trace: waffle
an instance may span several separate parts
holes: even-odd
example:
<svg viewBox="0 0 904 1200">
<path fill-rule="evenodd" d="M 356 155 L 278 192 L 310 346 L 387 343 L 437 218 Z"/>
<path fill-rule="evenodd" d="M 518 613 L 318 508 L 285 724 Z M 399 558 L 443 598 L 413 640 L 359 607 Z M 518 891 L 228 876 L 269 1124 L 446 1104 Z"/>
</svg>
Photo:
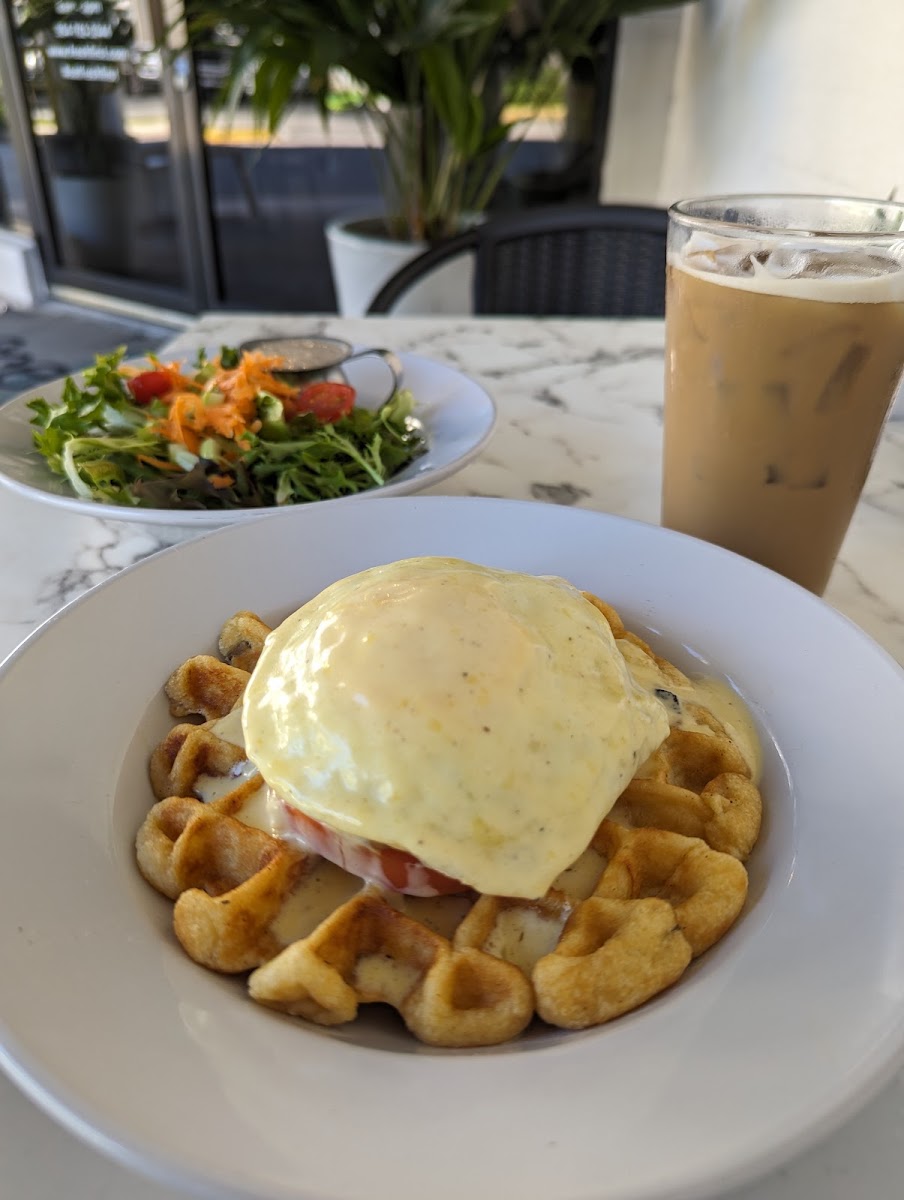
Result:
<svg viewBox="0 0 904 1200">
<path fill-rule="evenodd" d="M 693 730 L 674 728 L 660 749 L 640 768 L 579 860 L 538 901 L 475 895 L 420 899 L 399 895 L 356 879 L 293 843 L 251 825 L 246 813 L 263 782 L 217 723 L 237 706 L 269 629 L 256 615 L 242 611 L 227 621 L 218 637 L 219 657 L 199 655 L 178 666 L 164 686 L 172 715 L 179 720 L 151 755 L 149 774 L 156 800 L 137 834 L 136 853 L 140 872 L 155 889 L 173 901 L 173 933 L 192 960 L 217 972 L 247 975 L 248 993 L 261 1004 L 327 1027 L 353 1021 L 361 1005 L 379 1003 L 393 1006 L 415 1038 L 435 1046 L 464 1047 L 495 1045 L 518 1036 L 534 1018 L 568 1030 L 598 1025 L 636 1008 L 679 981 L 691 961 L 723 937 L 743 909 L 747 893 L 746 859 L 758 838 L 761 816 L 761 797 L 738 746 L 710 710 L 689 704 Z M 689 679 L 625 628 L 615 609 L 585 592 L 606 618 L 629 665 L 639 665 L 667 695 L 691 688 Z M 198 798 L 214 780 L 216 798 Z"/>
</svg>

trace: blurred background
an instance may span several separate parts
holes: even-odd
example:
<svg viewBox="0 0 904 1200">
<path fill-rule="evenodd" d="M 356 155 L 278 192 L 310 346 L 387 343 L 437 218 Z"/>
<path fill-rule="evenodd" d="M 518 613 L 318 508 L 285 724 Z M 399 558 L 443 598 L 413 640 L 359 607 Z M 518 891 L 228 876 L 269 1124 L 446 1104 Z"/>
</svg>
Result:
<svg viewBox="0 0 904 1200">
<path fill-rule="evenodd" d="M 266 39 L 283 37 L 263 3 L 188 4 L 189 34 L 180 8 L 164 0 L 0 0 L 0 300 L 17 310 L 74 303 L 132 321 L 136 337 L 208 309 L 334 312 L 340 309 L 330 229 L 369 235 L 393 213 L 386 182 L 405 193 L 411 164 L 393 161 L 391 119 L 414 120 L 392 91 L 414 80 L 434 109 L 421 109 L 417 153 L 422 160 L 471 145 L 473 161 L 492 164 L 450 214 L 424 201 L 429 216 L 447 222 L 377 230 L 410 245 L 409 255 L 462 220 L 525 208 L 601 201 L 665 206 L 680 196 L 720 191 L 783 190 L 890 196 L 904 188 L 904 143 L 898 134 L 904 94 L 899 48 L 904 40 L 904 7 L 899 0 L 698 0 L 686 3 L 497 4 L 492 25 L 472 25 L 491 5 L 452 4 L 460 25 L 387 31 L 386 44 L 338 54 L 309 30 L 295 31 L 304 54 L 268 56 Z M 455 128 L 464 107 L 448 74 L 445 93 L 430 96 L 437 65 L 430 41 L 453 47 L 443 70 L 458 70 L 479 108 L 479 127 Z M 395 62 L 417 74 L 389 77 L 385 59 L 390 39 Z M 336 16 L 323 0 L 324 29 Z M 366 26 L 373 4 L 356 6 Z"/>
</svg>

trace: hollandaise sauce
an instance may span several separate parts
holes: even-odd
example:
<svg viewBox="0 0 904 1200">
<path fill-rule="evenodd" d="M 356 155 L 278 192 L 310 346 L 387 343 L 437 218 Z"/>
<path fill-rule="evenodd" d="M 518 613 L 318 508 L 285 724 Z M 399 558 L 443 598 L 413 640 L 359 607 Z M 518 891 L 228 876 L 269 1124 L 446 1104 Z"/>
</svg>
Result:
<svg viewBox="0 0 904 1200">
<path fill-rule="evenodd" d="M 500 571 L 448 559 L 415 559 L 367 571 L 330 587 L 271 633 L 240 707 L 214 725 L 219 737 L 246 749 L 250 757 L 225 778 L 202 776 L 195 790 L 208 803 L 260 775 L 260 788 L 249 788 L 237 818 L 278 837 L 304 841 L 285 810 L 293 806 L 347 835 L 404 850 L 481 893 L 534 899 L 553 885 L 578 900 L 592 893 L 603 863 L 587 844 L 629 780 L 674 728 L 712 732 L 710 713 L 735 742 L 756 782 L 761 770 L 761 749 L 753 721 L 741 698 L 721 679 L 691 679 L 626 640 L 616 642 L 605 619 L 574 587 L 561 580 Z M 361 878 L 318 858 L 297 898 L 281 914 L 277 935 L 288 942 L 303 936 L 362 886 Z M 471 896 L 398 898 L 397 904 L 438 932 L 451 933 L 473 901 Z"/>
<path fill-rule="evenodd" d="M 335 830 L 401 849 L 479 892 L 531 898 L 543 896 L 555 877 L 578 857 L 638 767 L 667 736 L 670 725 L 663 704 L 633 680 L 604 617 L 564 580 L 492 569 L 454 559 L 421 557 L 374 568 L 333 584 L 271 633 L 244 695 L 243 728 L 248 754 L 268 783 L 286 802 Z"/>
</svg>

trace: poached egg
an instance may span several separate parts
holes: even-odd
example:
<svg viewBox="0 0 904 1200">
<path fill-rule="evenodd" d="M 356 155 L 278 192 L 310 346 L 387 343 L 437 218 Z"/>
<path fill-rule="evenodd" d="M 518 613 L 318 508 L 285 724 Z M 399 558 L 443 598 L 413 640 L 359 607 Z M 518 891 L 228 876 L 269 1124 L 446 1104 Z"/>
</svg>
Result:
<svg viewBox="0 0 904 1200">
<path fill-rule="evenodd" d="M 635 683 L 604 617 L 575 587 L 561 579 L 495 569 L 451 558 L 427 557 L 404 560 L 366 570 L 330 585 L 271 632 L 243 696 L 242 723 L 246 752 L 268 786 L 288 806 L 337 834 L 405 851 L 432 869 L 484 894 L 537 898 L 578 858 L 637 769 L 670 733 L 664 705 Z"/>
</svg>

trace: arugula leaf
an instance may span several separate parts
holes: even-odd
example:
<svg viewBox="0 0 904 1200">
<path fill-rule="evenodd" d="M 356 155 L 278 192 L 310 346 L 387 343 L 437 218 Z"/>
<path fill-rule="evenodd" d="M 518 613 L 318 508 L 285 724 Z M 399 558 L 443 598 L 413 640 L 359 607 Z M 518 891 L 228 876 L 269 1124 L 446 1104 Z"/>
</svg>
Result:
<svg viewBox="0 0 904 1200">
<path fill-rule="evenodd" d="M 146 413 L 134 401 L 119 370 L 125 351 L 121 348 L 110 355 L 98 356 L 95 365 L 84 372 L 84 386 L 80 387 L 71 376 L 65 381 L 60 402 L 52 406 L 42 397 L 29 402 L 28 406 L 36 415 L 32 422 L 47 430 L 54 428 L 65 434 L 86 435 L 97 432 L 102 433 L 131 432 L 146 425 Z"/>
<path fill-rule="evenodd" d="M 131 403 L 131 395 L 127 389 L 125 380 L 119 372 L 119 368 L 126 354 L 126 349 L 123 345 L 111 354 L 97 356 L 94 366 L 86 369 L 83 374 L 85 382 L 84 389 L 115 407 L 122 402 Z"/>
<path fill-rule="evenodd" d="M 165 398 L 154 399 L 149 405 L 137 406 L 120 371 L 124 348 L 109 355 L 98 357 L 94 366 L 84 372 L 82 386 L 67 378 L 58 404 L 39 398 L 31 401 L 34 448 L 44 457 L 50 470 L 66 479 L 77 496 L 123 505 L 171 508 L 226 508 L 279 506 L 347 496 L 383 484 L 426 449 L 423 431 L 413 416 L 414 400 L 409 391 L 399 391 L 376 412 L 359 406 L 335 423 L 322 423 L 310 413 L 287 419 L 282 401 L 264 391 L 256 398 L 261 427 L 257 434 L 244 433 L 241 445 L 226 437 L 205 437 L 197 454 L 153 431 L 150 424 L 168 413 Z M 200 355 L 194 379 L 211 380 L 216 367 Z M 225 346 L 221 352 L 222 365 L 238 364 L 240 354 Z"/>
<path fill-rule="evenodd" d="M 288 437 L 272 440 L 262 430 L 242 460 L 271 504 L 278 506 L 346 496 L 386 483 L 400 467 L 426 451 L 426 446 L 419 424 L 410 417 L 415 404 L 410 392 L 401 391 L 374 412 L 359 407 L 333 424 L 322 424 L 309 414 L 295 418 L 287 425 Z"/>
</svg>

